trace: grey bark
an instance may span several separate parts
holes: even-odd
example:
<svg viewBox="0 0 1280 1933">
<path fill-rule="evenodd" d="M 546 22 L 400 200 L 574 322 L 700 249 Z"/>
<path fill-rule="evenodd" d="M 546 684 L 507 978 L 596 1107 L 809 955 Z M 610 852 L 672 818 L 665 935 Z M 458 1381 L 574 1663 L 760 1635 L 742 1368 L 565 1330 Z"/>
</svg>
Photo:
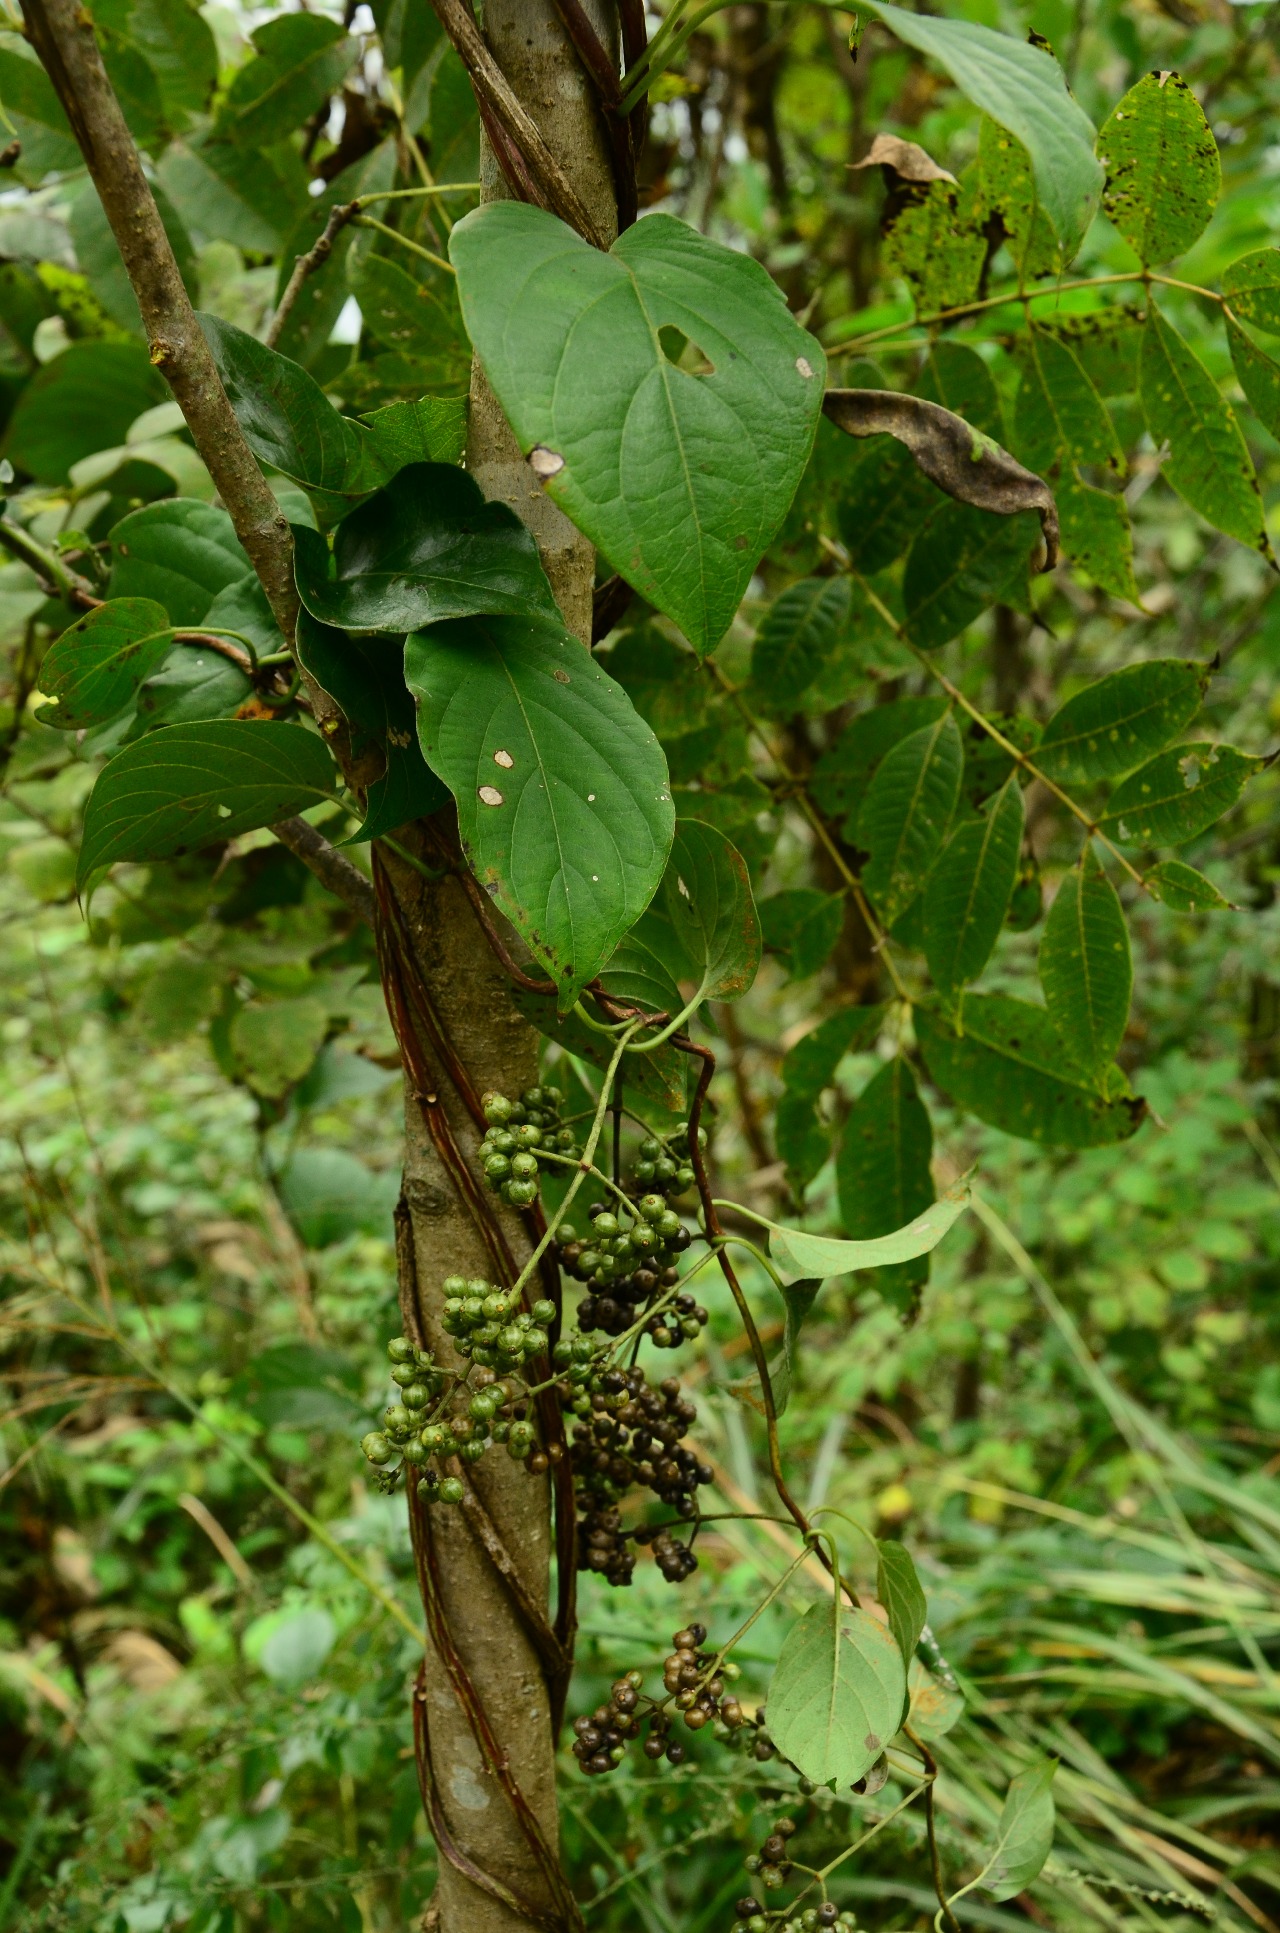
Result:
<svg viewBox="0 0 1280 1933">
<path fill-rule="evenodd" d="M 447 1613 L 453 1636 L 523 1791 L 551 1846 L 558 1847 L 554 1752 L 547 1692 L 537 1654 L 506 1588 L 464 1513 L 437 1506 L 431 1513 Z M 429 994 L 478 1092 L 491 1085 L 514 1096 L 537 1077 L 538 1037 L 513 1008 L 506 980 L 479 932 L 471 906 L 456 880 L 429 882 L 397 866 L 393 875 Z M 511 87 L 604 235 L 617 233 L 611 167 L 597 107 L 551 0 L 488 0 L 484 16 L 485 39 Z M 523 1898 L 545 1905 L 549 1893 L 497 1778 L 487 1769 L 439 1657 L 428 1653 L 425 1697 L 439 1804 L 458 1850 Z M 487 497 L 508 502 L 532 530 L 566 622 L 589 645 L 594 564 L 593 549 L 540 490 L 477 364 L 473 370 L 467 463 Z M 454 1189 L 411 1094 L 407 1096 L 405 1188 L 419 1316 L 434 1349 L 448 1356 L 448 1340 L 439 1329 L 440 1284 L 447 1274 L 489 1275 L 488 1258 L 472 1217 Z M 548 1603 L 550 1557 L 549 1486 L 498 1451 L 471 1468 L 474 1484 L 528 1592 L 541 1605 Z M 432 1916 L 441 1933 L 531 1933 L 538 1922 L 488 1895 L 443 1857 Z M 440 1069 L 439 1092 L 462 1150 L 473 1160 L 479 1136 Z M 483 198 L 500 200 L 507 192 L 490 153 L 482 154 Z M 610 46 L 617 36 L 614 17 L 597 1 L 591 15 Z M 513 1217 L 508 1236 L 519 1255 L 528 1253 Z"/>
</svg>

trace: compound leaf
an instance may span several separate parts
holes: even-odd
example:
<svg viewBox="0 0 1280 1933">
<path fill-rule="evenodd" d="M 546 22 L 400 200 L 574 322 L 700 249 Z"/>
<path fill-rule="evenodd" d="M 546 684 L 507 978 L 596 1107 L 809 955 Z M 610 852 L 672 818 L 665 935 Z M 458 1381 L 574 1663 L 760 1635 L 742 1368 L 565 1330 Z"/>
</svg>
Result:
<svg viewBox="0 0 1280 1933">
<path fill-rule="evenodd" d="M 495 202 L 468 214 L 449 238 L 468 332 L 535 477 L 625 579 L 679 625 L 701 654 L 716 644 L 728 627 L 759 559 L 780 526 L 805 469 L 821 409 L 825 363 L 821 349 L 790 315 L 781 291 L 759 264 L 661 213 L 628 228 L 607 255 L 594 249 L 554 216 L 519 202 Z"/>
<path fill-rule="evenodd" d="M 1115 888 L 1087 846 L 1080 865 L 1063 879 L 1048 914 L 1038 956 L 1039 977 L 1049 1013 L 1071 1059 L 1090 1076 L 1103 1080 L 1125 1031 L 1132 986 L 1132 963 L 1127 925 Z"/>
<path fill-rule="evenodd" d="M 1181 861 L 1167 860 L 1159 863 L 1143 876 L 1148 890 L 1156 899 L 1178 911 L 1193 913 L 1210 910 L 1231 909 L 1232 904 L 1205 875 Z"/>
<path fill-rule="evenodd" d="M 1181 845 L 1199 836 L 1236 803 L 1248 779 L 1266 762 L 1261 758 L 1242 753 L 1226 746 L 1202 742 L 1173 746 L 1136 771 L 1112 792 L 1100 828 L 1122 844 L 1149 846 Z"/>
<path fill-rule="evenodd" d="M 929 651 L 944 645 L 993 604 L 1023 589 L 1032 552 L 1041 539 L 1030 512 L 1003 517 L 955 501 L 941 505 L 915 537 L 907 558 L 903 582 L 908 634 L 918 646 Z"/>
<path fill-rule="evenodd" d="M 1049 720 L 1033 757 L 1038 771 L 1063 786 L 1120 777 L 1170 744 L 1196 714 L 1212 674 L 1205 667 L 1181 659 L 1156 659 L 1122 667 L 1070 698 Z"/>
<path fill-rule="evenodd" d="M 754 642 L 751 664 L 752 693 L 763 707 L 781 714 L 792 712 L 825 663 L 847 624 L 852 597 L 849 577 L 805 578 L 780 594 L 761 623 Z"/>
<path fill-rule="evenodd" d="M 1025 815 L 1022 797 L 1016 778 L 1010 776 L 981 819 L 961 821 L 929 876 L 924 905 L 924 950 L 934 982 L 945 995 L 978 978 L 998 940 L 1017 878 Z"/>
<path fill-rule="evenodd" d="M 883 757 L 863 801 L 857 820 L 857 841 L 871 856 L 863 872 L 863 883 L 886 924 L 891 925 L 918 894 L 943 843 L 958 797 L 964 762 L 963 740 L 949 709 L 939 719 L 904 738 Z"/>
<path fill-rule="evenodd" d="M 1169 444 L 1165 474 L 1176 491 L 1213 526 L 1272 559 L 1258 482 L 1252 461 L 1233 410 L 1196 354 L 1150 301 L 1140 360 L 1140 394 L 1147 425 L 1156 444 Z"/>
<path fill-rule="evenodd" d="M 1280 439 L 1280 365 L 1258 347 L 1229 313 L 1226 318 L 1227 334 L 1234 369 L 1242 390 L 1259 421 L 1274 436 Z"/>
<path fill-rule="evenodd" d="M 1272 334 L 1280 334 L 1280 248 L 1272 246 L 1252 251 L 1229 266 L 1223 274 L 1223 291 L 1231 308 L 1237 316 Z"/>
</svg>

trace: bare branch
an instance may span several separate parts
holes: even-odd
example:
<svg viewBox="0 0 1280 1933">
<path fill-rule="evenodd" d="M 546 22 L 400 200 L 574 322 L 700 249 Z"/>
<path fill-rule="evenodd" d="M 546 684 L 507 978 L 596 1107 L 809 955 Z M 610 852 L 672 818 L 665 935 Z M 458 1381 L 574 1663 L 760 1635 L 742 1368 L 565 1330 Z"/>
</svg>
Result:
<svg viewBox="0 0 1280 1933">
<path fill-rule="evenodd" d="M 300 859 L 325 887 L 371 928 L 374 924 L 375 898 L 371 883 L 359 869 L 305 820 L 297 816 L 270 827 L 274 836 Z"/>
</svg>

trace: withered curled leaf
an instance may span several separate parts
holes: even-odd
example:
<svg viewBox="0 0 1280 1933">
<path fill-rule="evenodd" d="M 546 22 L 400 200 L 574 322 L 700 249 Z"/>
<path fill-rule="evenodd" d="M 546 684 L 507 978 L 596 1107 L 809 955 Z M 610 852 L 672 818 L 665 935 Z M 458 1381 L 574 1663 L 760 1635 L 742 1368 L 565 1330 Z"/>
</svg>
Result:
<svg viewBox="0 0 1280 1933">
<path fill-rule="evenodd" d="M 1044 552 L 1038 568 L 1050 571 L 1059 555 L 1059 523 L 1054 497 L 1043 479 L 1024 468 L 1004 449 L 959 416 L 937 404 L 909 394 L 879 389 L 828 389 L 824 399 L 824 414 L 839 428 L 857 438 L 889 434 L 908 448 L 920 470 L 949 496 L 977 508 L 1005 516 L 1034 509 L 1040 518 Z"/>
<path fill-rule="evenodd" d="M 858 170 L 878 166 L 887 167 L 904 181 L 918 183 L 940 180 L 956 185 L 956 177 L 934 161 L 922 147 L 901 137 L 881 132 L 877 134 L 866 157 L 850 166 Z"/>
</svg>

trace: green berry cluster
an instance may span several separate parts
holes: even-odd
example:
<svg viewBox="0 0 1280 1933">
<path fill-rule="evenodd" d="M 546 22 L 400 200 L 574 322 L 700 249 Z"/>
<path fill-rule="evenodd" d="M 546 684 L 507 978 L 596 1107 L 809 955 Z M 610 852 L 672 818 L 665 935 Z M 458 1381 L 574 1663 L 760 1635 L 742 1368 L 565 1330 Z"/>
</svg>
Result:
<svg viewBox="0 0 1280 1933">
<path fill-rule="evenodd" d="M 695 1171 L 688 1157 L 688 1122 L 682 1122 L 665 1137 L 649 1135 L 642 1141 L 633 1172 L 637 1189 L 651 1189 L 660 1193 L 684 1194 L 694 1185 Z M 698 1146 L 706 1147 L 706 1131 L 698 1128 Z"/>
<path fill-rule="evenodd" d="M 738 1902 L 734 1933 L 819 1933 L 820 1929 L 836 1928 L 838 1933 L 857 1933 L 857 1916 L 850 1909 L 839 1909 L 830 1901 L 815 1907 L 809 1907 L 782 1920 L 765 1914 L 754 1899 L 745 1897 Z"/>
<path fill-rule="evenodd" d="M 532 1207 L 538 1196 L 539 1150 L 577 1159 L 582 1152 L 571 1128 L 561 1125 L 560 1114 L 564 1098 L 560 1088 L 550 1085 L 529 1087 L 516 1102 L 496 1091 L 487 1091 L 480 1100 L 488 1130 L 478 1152 L 486 1183 L 510 1205 L 522 1209 Z"/>
<path fill-rule="evenodd" d="M 547 1346 L 547 1331 L 555 1318 L 555 1305 L 548 1299 L 537 1300 L 530 1311 L 523 1310 L 521 1293 L 498 1288 L 480 1278 L 449 1277 L 443 1283 L 444 1302 L 442 1326 L 453 1339 L 457 1352 L 479 1366 L 503 1375 L 519 1370 L 531 1358 L 540 1355 Z"/>
<path fill-rule="evenodd" d="M 448 1459 L 477 1463 L 494 1444 L 505 1444 L 508 1454 L 536 1474 L 548 1469 L 549 1457 L 538 1445 L 524 1385 L 516 1374 L 499 1378 L 492 1366 L 475 1366 L 464 1379 L 439 1366 L 429 1352 L 418 1348 L 407 1337 L 397 1336 L 388 1345 L 392 1380 L 397 1386 L 396 1398 L 384 1412 L 381 1428 L 364 1435 L 360 1448 L 376 1472 L 377 1487 L 389 1493 L 401 1478 L 417 1477 L 417 1495 L 426 1502 L 460 1504 L 466 1492 L 462 1480 L 444 1469 Z M 549 1302 L 534 1305 L 540 1321 L 525 1317 L 528 1327 L 510 1326 L 522 1338 L 519 1350 L 511 1353 L 512 1366 L 546 1347 L 545 1327 L 555 1311 Z M 523 1339 L 536 1338 L 530 1347 Z"/>
</svg>

